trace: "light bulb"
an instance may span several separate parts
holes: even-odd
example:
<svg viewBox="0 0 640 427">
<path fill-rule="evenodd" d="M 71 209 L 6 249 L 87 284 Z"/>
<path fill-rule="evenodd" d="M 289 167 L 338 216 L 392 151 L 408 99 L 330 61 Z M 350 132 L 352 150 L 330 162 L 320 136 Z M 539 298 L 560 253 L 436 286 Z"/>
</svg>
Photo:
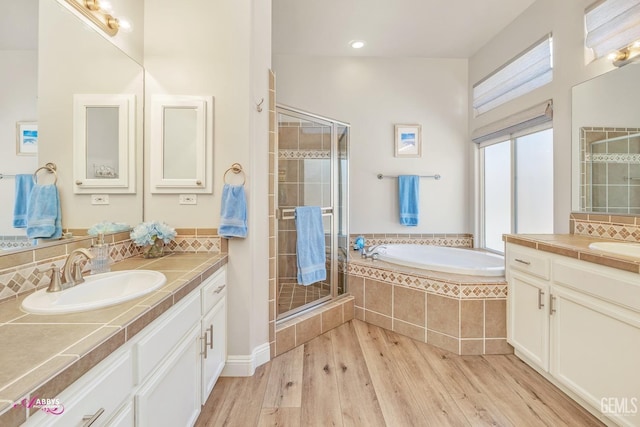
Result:
<svg viewBox="0 0 640 427">
<path fill-rule="evenodd" d="M 355 40 L 350 42 L 350 46 L 355 49 L 359 49 L 365 46 L 365 42 L 360 40 Z"/>
</svg>

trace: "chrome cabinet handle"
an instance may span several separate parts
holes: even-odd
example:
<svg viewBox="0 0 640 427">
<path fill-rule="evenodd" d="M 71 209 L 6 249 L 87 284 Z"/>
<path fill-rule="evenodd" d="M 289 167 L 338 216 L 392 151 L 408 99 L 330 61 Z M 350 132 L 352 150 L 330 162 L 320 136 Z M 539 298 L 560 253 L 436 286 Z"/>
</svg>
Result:
<svg viewBox="0 0 640 427">
<path fill-rule="evenodd" d="M 213 349 L 213 324 L 211 324 L 209 328 L 205 331 L 204 336 L 200 337 L 199 338 L 204 341 L 203 345 L 204 349 L 204 351 L 200 353 L 203 355 L 205 359 L 208 357 L 208 348 Z M 210 339 L 208 339 L 208 336 L 210 336 Z M 209 335 L 207 333 L 208 331 Z"/>
<path fill-rule="evenodd" d="M 555 305 L 556 299 L 556 297 L 552 295 L 551 294 L 550 307 L 550 315 L 552 315 L 556 313 L 556 307 L 555 309 L 556 303 Z"/>
<path fill-rule="evenodd" d="M 209 346 L 210 349 L 213 349 L 213 325 L 212 323 L 208 329 L 210 335 Z"/>
<path fill-rule="evenodd" d="M 521 263 L 525 265 L 530 265 L 531 263 L 531 262 L 520 259 L 517 259 L 516 257 L 515 261 Z"/>
<path fill-rule="evenodd" d="M 544 307 L 543 296 L 544 298 L 544 292 L 540 289 L 538 289 L 538 307 L 539 309 L 543 309 Z"/>
<path fill-rule="evenodd" d="M 214 294 L 218 294 L 226 287 L 226 283 L 225 285 L 222 285 L 217 288 L 213 291 Z"/>
<path fill-rule="evenodd" d="M 104 412 L 104 408 L 100 408 L 95 414 L 83 416 L 82 420 L 85 423 L 81 426 L 83 427 L 88 427 L 92 425 Z"/>
</svg>

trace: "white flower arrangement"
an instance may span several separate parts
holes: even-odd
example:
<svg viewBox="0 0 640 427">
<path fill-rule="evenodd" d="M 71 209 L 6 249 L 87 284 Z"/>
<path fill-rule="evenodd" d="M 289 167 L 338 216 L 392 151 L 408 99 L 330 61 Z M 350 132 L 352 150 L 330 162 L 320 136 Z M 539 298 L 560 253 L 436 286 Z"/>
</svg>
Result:
<svg viewBox="0 0 640 427">
<path fill-rule="evenodd" d="M 176 230 L 163 222 L 153 221 L 149 222 L 144 222 L 137 225 L 130 234 L 130 236 L 134 243 L 139 246 L 145 246 L 154 244 L 157 239 L 161 239 L 165 244 L 170 242 L 176 235 Z"/>
</svg>

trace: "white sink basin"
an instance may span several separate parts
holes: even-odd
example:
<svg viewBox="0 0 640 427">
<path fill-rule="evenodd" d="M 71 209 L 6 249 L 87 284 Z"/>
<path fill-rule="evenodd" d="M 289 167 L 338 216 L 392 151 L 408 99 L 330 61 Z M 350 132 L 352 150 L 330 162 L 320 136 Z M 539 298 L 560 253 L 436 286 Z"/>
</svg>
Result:
<svg viewBox="0 0 640 427">
<path fill-rule="evenodd" d="M 40 314 L 55 314 L 72 313 L 106 307 L 128 301 L 147 294 L 159 288 L 166 283 L 166 276 L 158 271 L 142 270 L 127 270 L 100 274 L 85 277 L 85 282 L 59 292 L 46 292 L 46 289 L 39 290 L 25 298 L 22 304 L 22 308 L 29 313 Z"/>
<path fill-rule="evenodd" d="M 622 242 L 595 242 L 590 244 L 588 248 L 614 254 L 640 258 L 640 244 L 636 243 Z"/>
</svg>

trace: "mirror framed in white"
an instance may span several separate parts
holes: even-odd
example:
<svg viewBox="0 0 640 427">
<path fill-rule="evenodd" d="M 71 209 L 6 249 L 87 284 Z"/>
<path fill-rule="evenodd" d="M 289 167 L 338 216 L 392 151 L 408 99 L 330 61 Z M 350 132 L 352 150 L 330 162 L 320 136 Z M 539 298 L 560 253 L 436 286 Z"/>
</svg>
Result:
<svg viewBox="0 0 640 427">
<path fill-rule="evenodd" d="M 93 193 L 97 191 L 104 193 L 135 193 L 135 94 L 75 94 L 74 99 L 74 156 L 73 160 L 74 178 L 74 193 L 79 194 Z"/>
<path fill-rule="evenodd" d="M 150 193 L 181 193 L 187 190 L 192 193 L 212 194 L 213 190 L 213 96 L 153 95 L 151 102 Z"/>
</svg>

